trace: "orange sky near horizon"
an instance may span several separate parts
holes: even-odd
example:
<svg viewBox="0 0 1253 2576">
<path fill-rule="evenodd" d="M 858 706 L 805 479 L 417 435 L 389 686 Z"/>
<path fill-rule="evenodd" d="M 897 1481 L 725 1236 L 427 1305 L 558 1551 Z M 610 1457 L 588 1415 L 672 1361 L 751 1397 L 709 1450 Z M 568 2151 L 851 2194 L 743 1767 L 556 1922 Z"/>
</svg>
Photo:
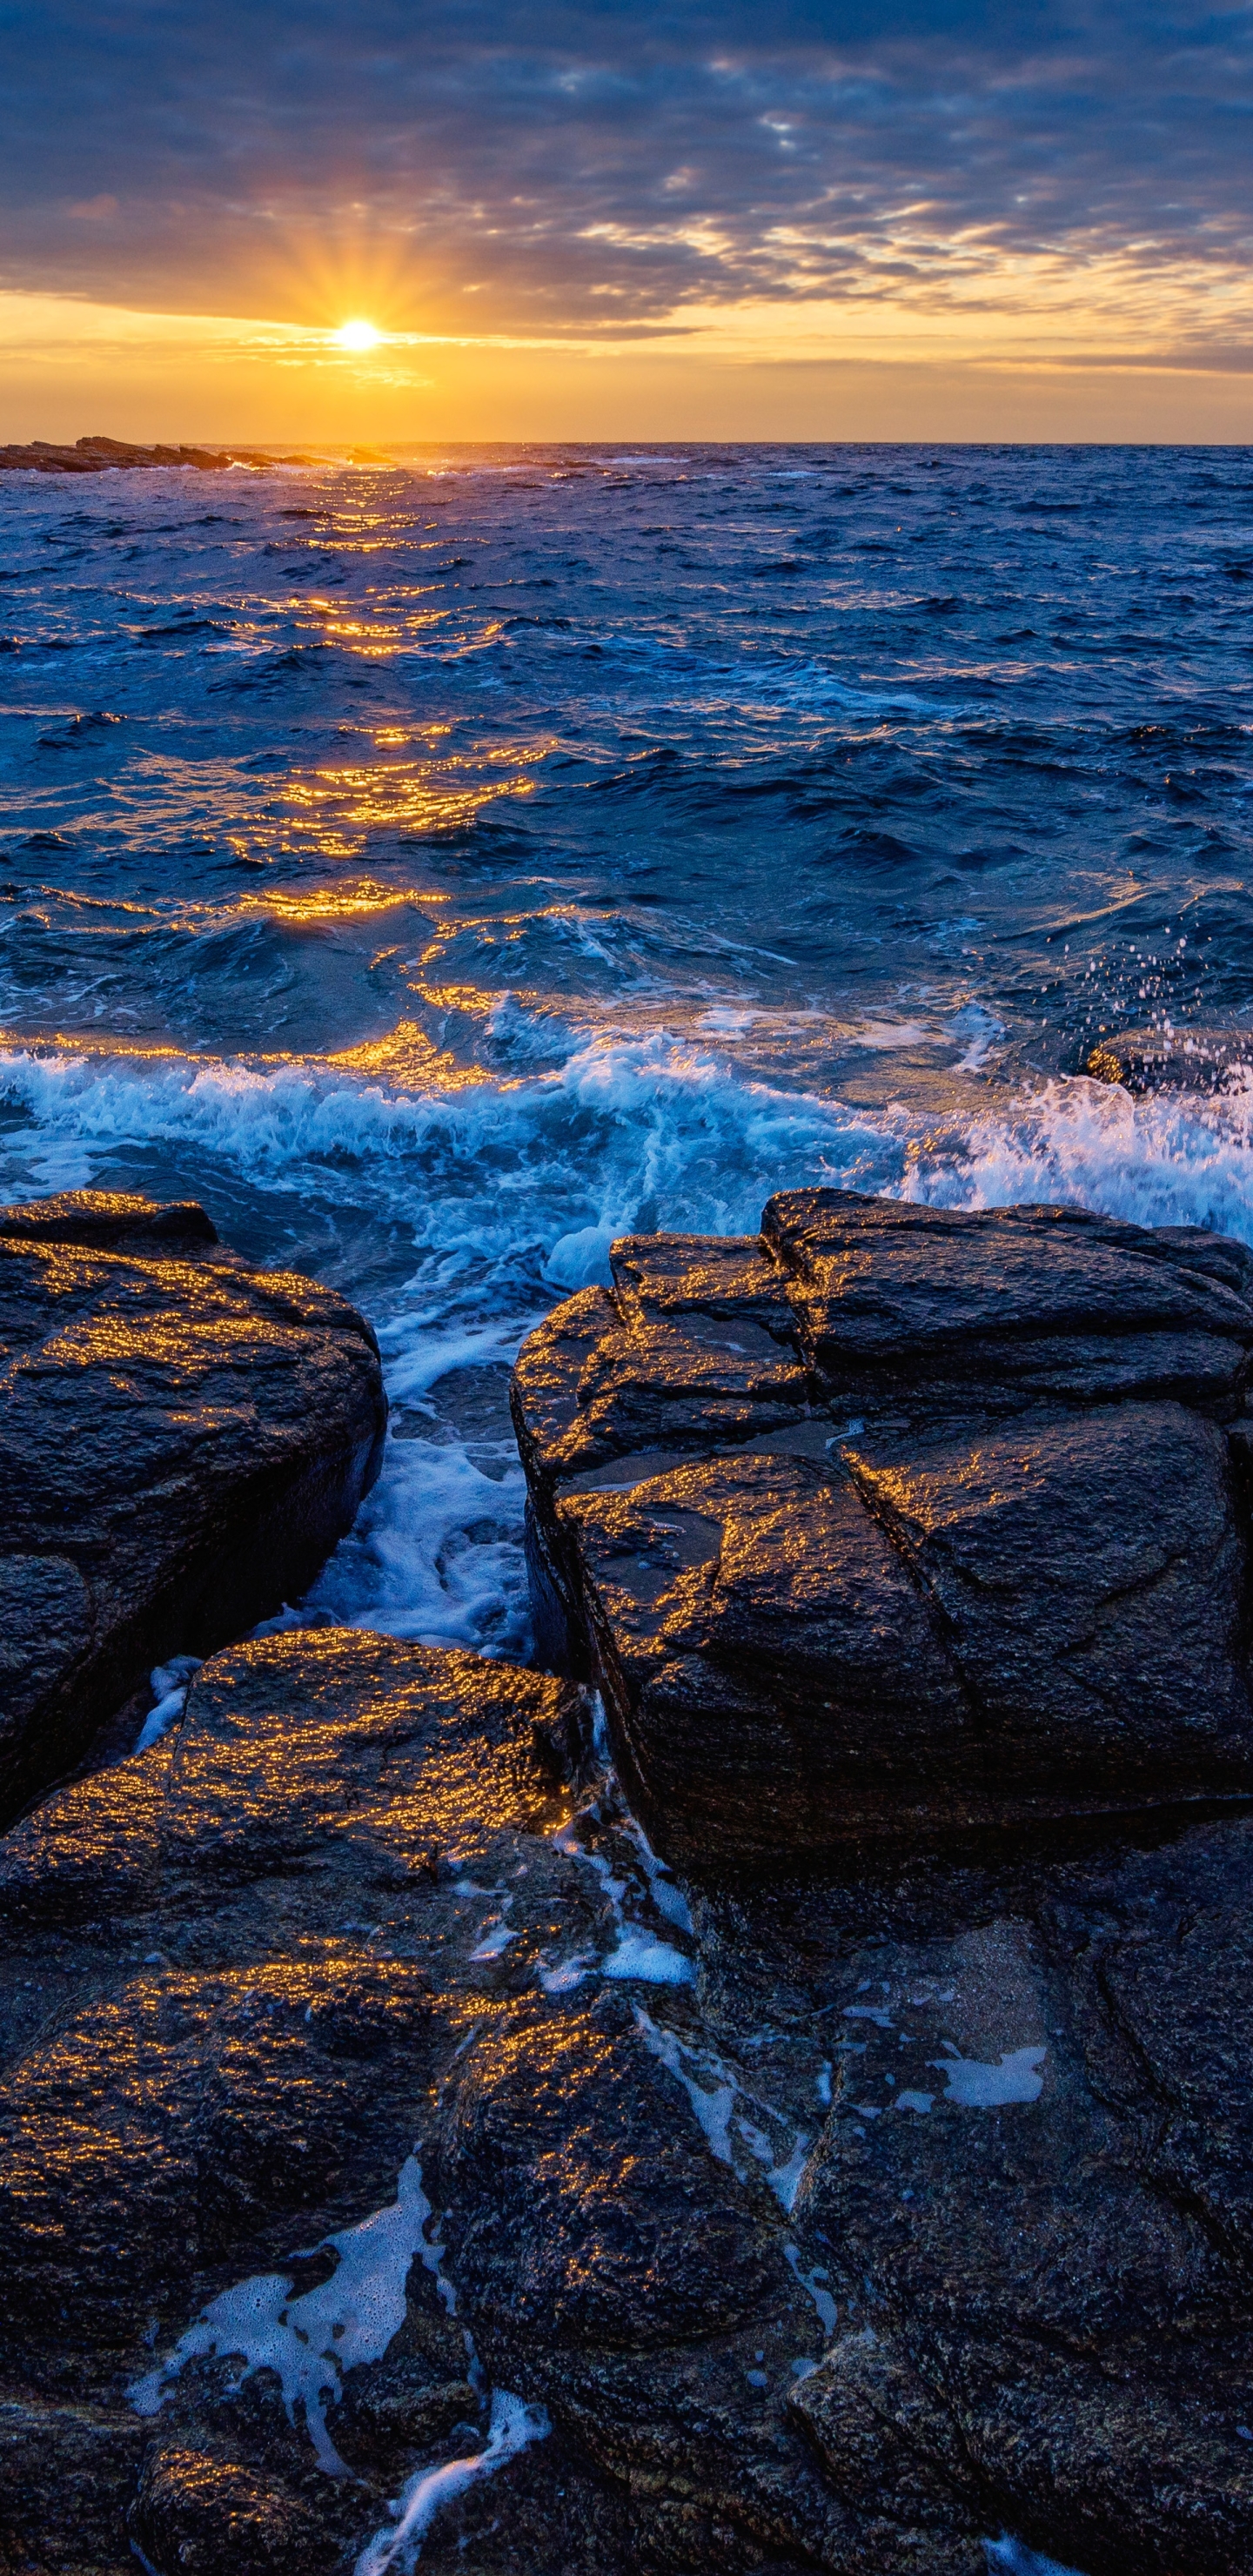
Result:
<svg viewBox="0 0 1253 2576">
<path fill-rule="evenodd" d="M 0 291 L 0 438 L 68 440 L 91 431 L 127 438 L 312 444 L 631 439 L 902 439 L 1243 441 L 1253 437 L 1253 373 L 1239 363 L 1253 293 L 1245 279 L 1179 281 L 1146 315 L 1125 274 L 1075 276 L 1053 261 L 1028 274 L 991 267 L 936 294 L 688 307 L 630 336 L 393 330 L 380 322 L 377 346 L 343 347 L 343 324 L 373 318 L 347 299 L 322 322 L 140 310 L 79 297 Z M 1209 306 L 1199 346 L 1195 320 L 1201 300 Z"/>
</svg>

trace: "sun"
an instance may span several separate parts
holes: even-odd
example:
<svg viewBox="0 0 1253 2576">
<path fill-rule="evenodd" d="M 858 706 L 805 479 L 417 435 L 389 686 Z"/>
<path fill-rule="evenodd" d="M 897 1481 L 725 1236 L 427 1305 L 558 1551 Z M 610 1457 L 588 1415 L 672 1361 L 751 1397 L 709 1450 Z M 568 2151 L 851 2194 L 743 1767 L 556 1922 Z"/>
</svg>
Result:
<svg viewBox="0 0 1253 2576">
<path fill-rule="evenodd" d="M 363 319 L 354 319 L 344 323 L 332 336 L 341 348 L 353 352 L 365 352 L 380 345 L 383 335 L 372 323 Z"/>
</svg>

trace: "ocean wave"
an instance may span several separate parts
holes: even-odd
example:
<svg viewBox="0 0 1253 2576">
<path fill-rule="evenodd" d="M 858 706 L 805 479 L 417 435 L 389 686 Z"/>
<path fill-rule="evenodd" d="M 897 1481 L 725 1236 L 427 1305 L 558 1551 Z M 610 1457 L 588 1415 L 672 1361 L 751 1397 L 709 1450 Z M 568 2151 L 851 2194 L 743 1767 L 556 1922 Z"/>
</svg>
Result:
<svg viewBox="0 0 1253 2576">
<path fill-rule="evenodd" d="M 1139 1100 L 1113 1086 L 1074 1076 L 965 1119 L 944 1139 L 929 1138 L 906 1148 L 908 1170 L 900 1195 L 954 1208 L 978 1208 L 1028 1202 L 1083 1206 L 1139 1225 L 1197 1225 L 1253 1244 L 1253 1089 L 1246 1078 L 1234 1080 L 1217 1098 L 1167 1091 Z"/>
<path fill-rule="evenodd" d="M 1168 1093 L 1144 1100 L 1079 1077 L 954 1111 L 938 1127 L 903 1105 L 872 1114 L 816 1092 L 786 1091 L 746 1078 L 706 1049 L 656 1034 L 644 1040 L 592 1039 L 554 1071 L 419 1093 L 306 1064 L 270 1066 L 10 1051 L 0 1059 L 0 1097 L 13 1120 L 3 1144 L 9 1194 L 34 1194 L 115 1177 L 119 1156 L 160 1147 L 208 1198 L 234 1174 L 273 1203 L 314 1203 L 403 1238 L 399 1272 L 374 1305 L 394 1411 L 382 1479 L 310 1598 L 309 1611 L 402 1636 L 519 1656 L 529 1644 L 522 1538 L 523 1481 L 506 1413 L 507 1369 L 520 1339 L 554 1298 L 608 1274 L 608 1248 L 616 1234 L 655 1227 L 722 1233 L 754 1231 L 771 1190 L 817 1182 L 968 1209 L 1029 1200 L 1084 1205 L 1143 1224 L 1200 1224 L 1253 1242 L 1253 1089 L 1234 1086 L 1216 1100 Z"/>
<path fill-rule="evenodd" d="M 593 1038 L 556 1069 L 503 1082 L 486 1078 L 451 1089 L 412 1092 L 305 1061 L 271 1067 L 180 1057 L 126 1058 L 10 1050 L 0 1056 L 0 1095 L 29 1115 L 41 1137 L 69 1136 L 103 1155 L 119 1144 L 188 1143 L 279 1189 L 355 1187 L 363 1163 L 394 1213 L 411 1217 L 418 1241 L 466 1240 L 468 1228 L 494 1256 L 509 1241 L 547 1257 L 579 1225 L 609 1234 L 659 1226 L 734 1233 L 753 1226 L 772 1187 L 837 1176 L 848 1185 L 882 1189 L 903 1177 L 904 1136 L 835 1100 L 738 1079 L 716 1055 L 662 1034 L 635 1040 Z"/>
</svg>

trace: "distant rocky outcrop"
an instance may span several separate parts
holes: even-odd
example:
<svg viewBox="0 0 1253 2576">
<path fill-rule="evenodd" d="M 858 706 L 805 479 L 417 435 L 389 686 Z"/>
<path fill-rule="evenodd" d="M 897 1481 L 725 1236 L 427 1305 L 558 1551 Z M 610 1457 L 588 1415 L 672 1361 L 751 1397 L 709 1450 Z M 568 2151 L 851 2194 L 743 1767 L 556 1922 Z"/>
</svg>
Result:
<svg viewBox="0 0 1253 2576">
<path fill-rule="evenodd" d="M 222 449 L 186 445 L 136 444 L 99 435 L 87 435 L 71 444 L 35 441 L 0 446 L 0 471 L 33 471 L 45 474 L 95 474 L 108 470 L 177 467 L 217 473 L 237 464 L 262 469 L 283 465 L 311 465 L 321 461 L 312 455 L 236 448 Z"/>
<path fill-rule="evenodd" d="M 58 475 L 164 467 L 184 468 L 205 472 L 220 472 L 239 465 L 262 471 L 280 467 L 326 465 L 328 455 L 237 447 L 221 448 L 196 445 L 137 444 L 101 435 L 86 435 L 71 444 L 38 440 L 0 446 L 0 471 L 28 471 Z M 378 450 L 353 448 L 342 452 L 350 463 L 390 463 L 390 459 Z"/>
<path fill-rule="evenodd" d="M 250 1271 L 222 1247 L 199 1205 L 160 1206 L 140 1197 L 84 1192 L 0 1210 L 0 1469 L 7 1501 L 0 1555 L 0 1810 L 8 1813 L 81 1760 L 99 1729 L 168 1655 L 201 1655 L 300 1596 L 352 1518 L 377 1469 L 386 1414 L 377 1349 L 369 1328 L 345 1300 L 300 1276 Z"/>
<path fill-rule="evenodd" d="M 1143 1230 L 1068 1208 L 1024 1207 L 965 1214 L 817 1190 L 772 1199 L 760 1239 L 637 1238 L 614 1247 L 614 1289 L 590 1288 L 560 1307 L 523 1349 L 514 1380 L 515 1417 L 530 1489 L 535 1586 L 547 1659 L 601 1686 L 622 1771 L 661 1850 L 688 1868 L 733 1868 L 1056 1825 L 1253 1795 L 1253 1715 L 1249 1693 L 1248 1491 L 1253 1427 L 1244 1410 L 1253 1356 L 1253 1256 L 1198 1229 Z"/>
</svg>

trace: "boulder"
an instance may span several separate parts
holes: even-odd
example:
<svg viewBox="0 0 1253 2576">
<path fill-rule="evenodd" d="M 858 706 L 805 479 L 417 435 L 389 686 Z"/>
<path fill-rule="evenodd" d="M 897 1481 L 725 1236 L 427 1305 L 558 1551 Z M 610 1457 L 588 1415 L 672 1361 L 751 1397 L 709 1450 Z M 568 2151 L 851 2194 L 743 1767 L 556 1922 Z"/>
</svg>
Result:
<svg viewBox="0 0 1253 2576">
<path fill-rule="evenodd" d="M 138 2549 L 156 2576 L 412 2566 L 436 2576 L 761 2576 L 986 2576 L 985 2540 L 1003 2531 L 1084 2576 L 1226 2576 L 1253 2561 L 1253 2208 L 1247 2068 L 1253 2041 L 1253 1821 L 1215 1818 L 1170 1838 L 1094 1837 L 1085 1848 L 916 1854 L 884 1872 L 685 1891 L 643 1840 L 597 1750 L 592 1701 L 574 1682 L 358 1632 L 315 1628 L 232 1647 L 204 1664 L 168 1737 L 53 1794 L 0 1844 L 0 2458 L 0 2565 L 61 2576 L 123 2576 Z"/>
<path fill-rule="evenodd" d="M 602 1688 L 619 1763 L 659 1848 L 686 1867 L 762 1867 L 797 1854 L 1051 1828 L 1253 1794 L 1253 1721 L 1248 1682 L 1249 1380 L 1253 1357 L 1253 1258 L 1242 1246 L 1193 1228 L 1145 1230 L 1073 1209 L 1031 1206 L 964 1214 L 826 1190 L 772 1199 L 758 1241 L 631 1240 L 613 1248 L 614 1290 L 592 1289 L 560 1306 L 519 1355 L 513 1401 L 530 1495 L 529 1549 L 540 1652 Z"/>
<path fill-rule="evenodd" d="M 0 2507 L 0 2553 L 47 2570 L 77 2569 L 122 2576 L 133 2538 L 159 2575 L 305 2565 L 315 2524 L 324 2564 L 347 2566 L 390 2529 L 388 2501 L 458 2462 L 421 2563 L 544 2576 L 717 2563 L 748 2573 L 766 2548 L 787 2569 L 820 2545 L 839 2572 L 895 2563 L 866 2552 L 867 2517 L 841 2506 L 786 2408 L 816 2323 L 783 2205 L 796 2183 L 795 2077 L 781 2069 L 784 2106 L 742 2104 L 756 2147 L 731 2132 L 732 2080 L 693 2010 L 685 1904 L 601 1779 L 577 1785 L 589 1714 L 584 1693 L 556 1679 L 362 1633 L 318 1629 L 251 1642 L 206 1662 L 169 1737 L 54 1794 L 0 1846 L 0 2295 L 13 2480 Z"/>
<path fill-rule="evenodd" d="M 299 1275 L 252 1272 L 220 1246 L 203 1208 L 87 1191 L 0 1212 L 0 1471 L 8 1497 L 0 1572 L 0 1814 L 12 1815 L 33 1793 L 72 1768 L 153 1666 L 176 1654 L 200 1656 L 300 1595 L 351 1521 L 380 1461 L 385 1409 L 377 1347 L 369 1327 L 344 1299 Z"/>
</svg>

